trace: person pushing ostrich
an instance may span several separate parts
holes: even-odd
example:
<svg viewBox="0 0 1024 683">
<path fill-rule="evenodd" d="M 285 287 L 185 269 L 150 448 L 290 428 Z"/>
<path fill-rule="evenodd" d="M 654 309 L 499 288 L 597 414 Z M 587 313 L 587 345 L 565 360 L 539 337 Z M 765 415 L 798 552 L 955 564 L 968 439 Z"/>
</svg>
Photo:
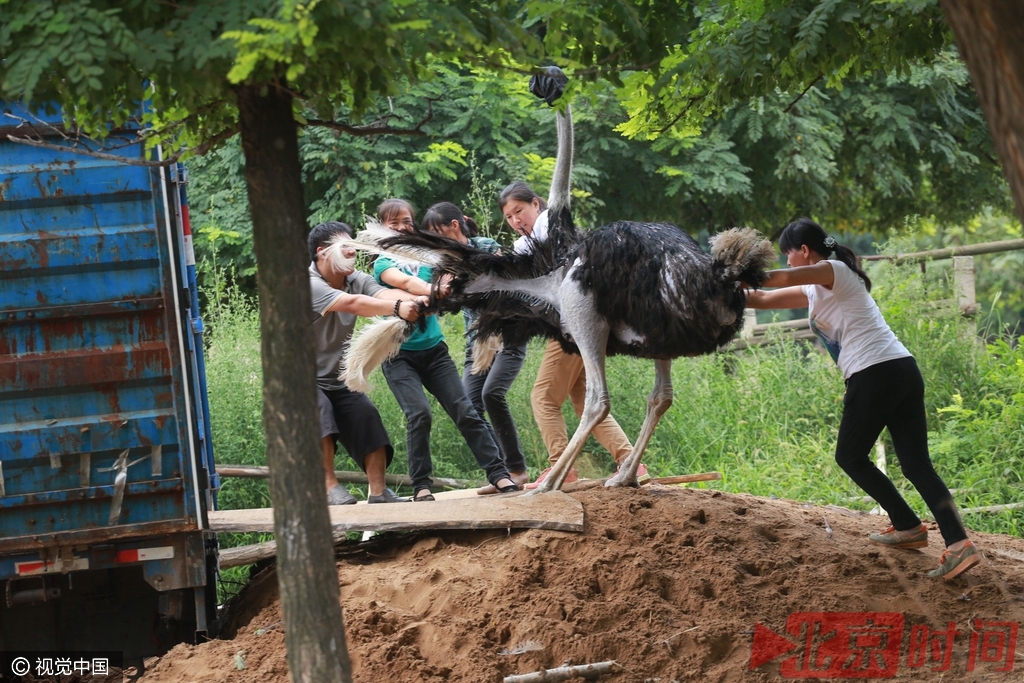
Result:
<svg viewBox="0 0 1024 683">
<path fill-rule="evenodd" d="M 482 349 L 497 337 L 506 345 L 518 345 L 537 335 L 558 340 L 566 351 L 582 355 L 586 374 L 586 395 L 578 429 L 548 477 L 528 495 L 560 489 L 591 431 L 610 411 L 605 368 L 606 356 L 622 354 L 655 361 L 655 385 L 648 397 L 645 419 L 632 453 L 605 486 L 636 486 L 641 459 L 660 418 L 672 404 L 671 361 L 676 357 L 709 354 L 731 341 L 742 327 L 746 286 L 760 288 L 775 257 L 771 243 L 752 229 L 733 228 L 712 237 L 710 255 L 677 225 L 620 220 L 585 233 L 576 229 L 569 206 L 573 149 L 571 110 L 567 103 L 563 112 L 557 111 L 558 151 L 549 197 L 548 239 L 536 242 L 528 253 L 487 254 L 438 235 L 422 233 L 396 235 L 370 229 L 353 244 L 366 249 L 390 251 L 431 263 L 438 281 L 448 273 L 450 294 L 431 304 L 441 310 L 465 307 L 477 309 L 477 346 Z M 530 91 L 553 106 L 561 96 L 568 81 L 559 68 L 549 67 L 531 78 Z M 351 353 L 346 366 L 346 377 L 354 378 L 369 371 Z"/>
</svg>

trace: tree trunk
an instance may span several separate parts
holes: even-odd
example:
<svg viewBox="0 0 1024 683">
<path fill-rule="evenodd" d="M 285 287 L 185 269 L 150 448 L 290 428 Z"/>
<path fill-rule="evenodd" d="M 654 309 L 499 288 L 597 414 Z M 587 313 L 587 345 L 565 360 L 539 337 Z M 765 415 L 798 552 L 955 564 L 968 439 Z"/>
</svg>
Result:
<svg viewBox="0 0 1024 683">
<path fill-rule="evenodd" d="M 991 132 L 997 153 L 1010 186 L 1018 217 L 1024 222 L 1024 2 L 1020 0 L 939 0 L 946 18 L 952 28 L 959 51 L 968 68 Z"/>
<path fill-rule="evenodd" d="M 314 341 L 310 324 L 311 302 L 308 276 L 307 232 L 297 144 L 297 130 L 292 111 L 292 96 L 273 86 L 241 86 L 236 90 L 258 276 L 263 377 L 263 420 L 270 477 L 269 487 L 274 509 L 274 533 L 279 545 L 278 572 L 289 667 L 293 683 L 350 683 L 351 669 L 347 650 L 320 457 L 319 430 L 315 392 Z"/>
</svg>

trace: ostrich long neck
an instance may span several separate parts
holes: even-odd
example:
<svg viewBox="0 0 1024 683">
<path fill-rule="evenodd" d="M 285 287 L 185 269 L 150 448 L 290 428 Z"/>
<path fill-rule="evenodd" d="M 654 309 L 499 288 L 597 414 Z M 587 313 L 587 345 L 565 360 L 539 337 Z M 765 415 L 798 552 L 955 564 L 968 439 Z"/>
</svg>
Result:
<svg viewBox="0 0 1024 683">
<path fill-rule="evenodd" d="M 549 208 L 553 216 L 557 214 L 564 208 L 569 208 L 571 175 L 574 149 L 573 130 L 571 107 L 567 106 L 564 114 L 556 112 L 557 130 L 558 141 L 556 162 L 548 199 Z"/>
</svg>

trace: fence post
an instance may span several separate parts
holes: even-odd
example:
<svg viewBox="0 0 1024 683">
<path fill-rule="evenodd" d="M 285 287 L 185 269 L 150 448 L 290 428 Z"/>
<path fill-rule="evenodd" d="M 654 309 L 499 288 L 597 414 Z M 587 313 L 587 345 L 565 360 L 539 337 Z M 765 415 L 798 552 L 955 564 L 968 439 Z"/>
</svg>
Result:
<svg viewBox="0 0 1024 683">
<path fill-rule="evenodd" d="M 974 315 L 977 309 L 977 304 L 975 298 L 975 272 L 973 256 L 953 256 L 954 278 L 954 287 L 959 307 L 962 313 L 967 316 Z"/>
</svg>

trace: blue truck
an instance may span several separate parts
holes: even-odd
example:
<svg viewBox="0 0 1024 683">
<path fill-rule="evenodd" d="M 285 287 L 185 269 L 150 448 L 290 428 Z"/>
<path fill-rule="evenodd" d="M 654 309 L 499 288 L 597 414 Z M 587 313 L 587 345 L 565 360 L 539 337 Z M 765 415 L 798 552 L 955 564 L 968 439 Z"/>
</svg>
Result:
<svg viewBox="0 0 1024 683">
<path fill-rule="evenodd" d="M 197 298 L 182 167 L 149 165 L 134 130 L 112 130 L 99 158 L 52 148 L 90 144 L 74 140 L 63 128 L 59 112 L 31 111 L 0 101 L 0 650 L 119 651 L 128 664 L 162 653 L 179 642 L 196 640 L 216 628 L 217 539 L 208 529 L 207 513 L 215 508 L 218 485 L 212 453 Z M 43 143 L 34 145 L 10 141 L 9 134 Z"/>
</svg>

